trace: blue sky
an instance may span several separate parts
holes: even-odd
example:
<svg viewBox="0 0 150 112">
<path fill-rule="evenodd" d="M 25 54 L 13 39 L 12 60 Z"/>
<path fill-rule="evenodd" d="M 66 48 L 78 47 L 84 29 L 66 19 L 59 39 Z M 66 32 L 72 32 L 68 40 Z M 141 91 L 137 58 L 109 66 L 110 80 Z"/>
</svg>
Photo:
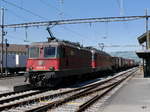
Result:
<svg viewBox="0 0 150 112">
<path fill-rule="evenodd" d="M 63 19 L 82 18 L 97 17 L 101 17 L 120 16 L 119 0 L 4 0 L 12 3 L 31 11 L 35 14 L 40 16 L 40 18 L 23 10 L 11 5 L 7 3 L 2 0 L 0 0 L 0 6 L 6 8 L 5 15 L 5 24 L 21 23 L 28 22 L 38 21 L 57 20 Z M 57 38 L 81 43 L 85 46 L 97 46 L 98 43 L 103 43 L 106 45 L 138 45 L 137 38 L 139 36 L 145 31 L 145 20 L 138 20 L 130 22 L 121 23 L 123 22 L 113 23 L 101 23 L 85 24 L 67 25 L 63 25 L 52 27 L 52 31 Z M 123 15 L 125 16 L 140 15 L 144 15 L 146 8 L 150 9 L 150 0 L 123 0 Z M 29 43 L 39 41 L 45 41 L 49 35 L 47 31 L 46 32 L 46 27 L 40 27 L 38 28 L 28 28 L 26 29 L 28 37 Z M 8 42 L 12 43 L 23 44 L 27 44 L 24 41 L 26 37 L 25 34 L 25 27 L 20 29 L 4 29 L 7 31 L 7 35 L 4 37 L 8 39 Z M 139 48 L 134 47 L 130 48 L 124 47 L 115 48 L 107 47 L 104 49 L 107 51 L 123 51 L 136 50 Z"/>
</svg>

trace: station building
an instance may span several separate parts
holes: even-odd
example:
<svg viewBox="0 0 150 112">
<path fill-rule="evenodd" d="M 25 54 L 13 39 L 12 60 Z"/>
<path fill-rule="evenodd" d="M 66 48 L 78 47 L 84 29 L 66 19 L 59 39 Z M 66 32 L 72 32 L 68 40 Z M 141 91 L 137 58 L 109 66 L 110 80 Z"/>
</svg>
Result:
<svg viewBox="0 0 150 112">
<path fill-rule="evenodd" d="M 7 54 L 9 55 L 14 54 L 23 55 L 27 55 L 28 53 L 28 45 L 14 44 L 9 44 L 7 47 Z M 4 55 L 6 52 L 6 45 L 5 44 L 3 45 Z M 0 49 L 2 45 L 0 43 Z M 0 50 L 0 55 L 1 53 L 1 48 Z"/>
<path fill-rule="evenodd" d="M 145 49 L 143 49 L 136 52 L 136 53 L 138 56 L 139 57 L 143 59 L 144 73 L 144 77 L 150 77 L 150 48 L 149 47 L 150 45 L 148 45 L 150 42 L 150 39 L 147 39 L 147 32 L 138 37 L 138 41 L 140 45 L 145 45 L 148 47 Z M 150 38 L 150 31 L 148 33 Z M 149 42 L 147 42 L 148 40 Z"/>
</svg>

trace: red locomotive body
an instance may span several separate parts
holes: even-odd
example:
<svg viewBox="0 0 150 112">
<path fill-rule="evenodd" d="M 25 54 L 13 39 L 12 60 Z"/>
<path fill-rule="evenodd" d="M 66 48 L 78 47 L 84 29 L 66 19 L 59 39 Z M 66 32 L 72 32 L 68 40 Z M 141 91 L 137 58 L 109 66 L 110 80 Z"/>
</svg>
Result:
<svg viewBox="0 0 150 112">
<path fill-rule="evenodd" d="M 57 84 L 62 78 L 63 77 L 68 77 L 68 80 L 70 76 L 76 76 L 82 74 L 90 73 L 92 72 L 91 59 L 92 55 L 90 51 L 77 45 L 71 45 L 73 44 L 61 41 L 50 41 L 52 42 L 38 43 L 34 43 L 30 46 L 29 51 L 29 58 L 27 62 L 27 70 L 29 74 L 29 82 L 32 84 L 41 86 L 52 86 Z"/>
</svg>

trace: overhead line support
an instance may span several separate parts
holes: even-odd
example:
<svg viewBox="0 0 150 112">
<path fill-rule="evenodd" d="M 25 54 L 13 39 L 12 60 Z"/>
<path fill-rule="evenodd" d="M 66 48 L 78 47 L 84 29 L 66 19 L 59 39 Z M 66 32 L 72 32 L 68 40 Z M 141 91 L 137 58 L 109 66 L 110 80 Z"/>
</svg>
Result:
<svg viewBox="0 0 150 112">
<path fill-rule="evenodd" d="M 131 21 L 140 19 L 148 17 L 149 18 L 150 16 L 125 16 L 123 17 L 107 17 L 97 18 L 93 18 L 77 19 L 72 19 L 64 20 L 48 21 L 34 22 L 24 23 L 18 24 L 14 24 L 4 25 L 5 28 L 14 28 L 29 27 L 33 27 L 46 26 L 55 25 L 70 24 L 76 24 L 85 23 L 89 23 L 104 22 L 118 22 L 127 21 Z"/>
<path fill-rule="evenodd" d="M 148 23 L 149 25 L 148 21 L 149 17 L 147 15 L 148 15 L 148 11 L 147 8 L 145 13 L 146 13 L 145 17 L 146 16 L 146 36 L 147 34 L 146 39 L 146 49 L 150 49 L 150 41 L 149 34 Z"/>
<path fill-rule="evenodd" d="M 3 77 L 3 52 L 4 54 L 3 49 L 3 44 L 5 32 L 4 31 L 4 26 L 5 28 L 4 23 L 4 8 L 1 8 L 1 64 L 0 62 L 1 66 L 1 77 Z"/>
</svg>

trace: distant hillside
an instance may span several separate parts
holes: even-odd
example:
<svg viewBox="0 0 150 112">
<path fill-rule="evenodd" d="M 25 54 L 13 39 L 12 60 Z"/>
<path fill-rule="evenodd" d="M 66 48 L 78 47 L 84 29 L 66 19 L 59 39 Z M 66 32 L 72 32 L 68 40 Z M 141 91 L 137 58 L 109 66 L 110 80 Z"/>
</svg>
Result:
<svg viewBox="0 0 150 112">
<path fill-rule="evenodd" d="M 110 54 L 113 56 L 121 57 L 133 59 L 137 61 L 140 61 L 140 57 L 139 59 L 138 57 L 135 52 L 136 51 L 119 51 L 117 52 L 111 52 Z"/>
</svg>

